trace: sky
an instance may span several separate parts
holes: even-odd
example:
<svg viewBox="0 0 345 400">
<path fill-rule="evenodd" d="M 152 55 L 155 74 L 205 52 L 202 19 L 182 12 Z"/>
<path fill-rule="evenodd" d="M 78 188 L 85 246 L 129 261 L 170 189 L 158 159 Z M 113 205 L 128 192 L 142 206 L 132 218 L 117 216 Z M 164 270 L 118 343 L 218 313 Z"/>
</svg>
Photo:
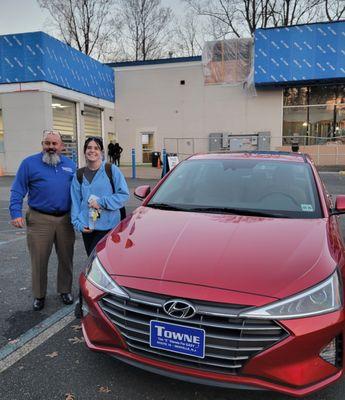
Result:
<svg viewBox="0 0 345 400">
<path fill-rule="evenodd" d="M 45 23 L 47 18 L 47 14 L 41 10 L 36 1 L 37 0 L 0 0 L 1 11 L 0 16 L 0 35 L 6 34 L 45 30 Z"/>
<path fill-rule="evenodd" d="M 49 15 L 47 12 L 41 10 L 36 0 L 0 0 L 0 35 L 36 31 L 44 31 L 48 33 L 52 33 L 48 23 Z M 163 0 L 162 3 L 166 6 L 170 6 L 177 13 L 181 12 L 182 8 L 179 0 Z"/>
</svg>

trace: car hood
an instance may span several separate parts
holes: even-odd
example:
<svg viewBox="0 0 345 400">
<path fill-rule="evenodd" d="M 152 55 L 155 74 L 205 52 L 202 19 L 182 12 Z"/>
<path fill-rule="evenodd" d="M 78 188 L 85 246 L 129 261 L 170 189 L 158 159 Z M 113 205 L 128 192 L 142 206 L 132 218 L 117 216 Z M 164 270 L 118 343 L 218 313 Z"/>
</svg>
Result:
<svg viewBox="0 0 345 400">
<path fill-rule="evenodd" d="M 170 211 L 139 207 L 128 221 L 119 225 L 108 237 L 105 244 L 98 254 L 100 260 L 110 275 L 141 278 L 190 284 L 278 298 L 282 298 L 303 290 L 327 278 L 334 270 L 336 266 L 329 243 L 329 225 L 326 219 L 285 219 Z"/>
</svg>

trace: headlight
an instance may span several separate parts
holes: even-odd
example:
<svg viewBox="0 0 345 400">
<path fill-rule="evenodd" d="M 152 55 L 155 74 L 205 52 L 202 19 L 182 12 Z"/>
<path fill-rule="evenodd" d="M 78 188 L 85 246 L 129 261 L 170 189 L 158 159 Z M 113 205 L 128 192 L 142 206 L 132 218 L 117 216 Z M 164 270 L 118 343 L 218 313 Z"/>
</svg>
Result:
<svg viewBox="0 0 345 400">
<path fill-rule="evenodd" d="M 241 314 L 240 317 L 246 317 L 268 319 L 287 319 L 300 318 L 329 313 L 337 310 L 342 307 L 341 286 L 337 271 L 330 277 L 330 278 L 314 287 L 294 296 L 284 300 L 275 302 L 267 306 L 261 307 L 245 313 Z"/>
<path fill-rule="evenodd" d="M 128 298 L 129 297 L 125 291 L 121 289 L 121 287 L 116 284 L 114 280 L 110 277 L 104 269 L 99 260 L 97 256 L 93 257 L 95 258 L 90 258 L 90 264 L 86 272 L 86 277 L 90 282 L 103 291 L 114 294 L 118 296 L 124 297 Z"/>
</svg>

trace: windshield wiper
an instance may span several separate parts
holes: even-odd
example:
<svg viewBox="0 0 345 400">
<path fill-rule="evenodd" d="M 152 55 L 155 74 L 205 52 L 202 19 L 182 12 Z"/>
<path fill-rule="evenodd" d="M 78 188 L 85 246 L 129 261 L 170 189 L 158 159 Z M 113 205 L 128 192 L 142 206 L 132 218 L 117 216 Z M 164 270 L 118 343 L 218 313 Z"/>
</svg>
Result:
<svg viewBox="0 0 345 400">
<path fill-rule="evenodd" d="M 189 211 L 189 209 L 188 208 L 184 208 L 180 207 L 165 203 L 150 203 L 145 206 L 158 209 L 168 210 L 179 211 Z"/>
<path fill-rule="evenodd" d="M 236 208 L 222 207 L 195 207 L 197 208 L 192 208 L 188 209 L 188 211 L 195 212 L 201 212 L 233 214 L 237 215 L 252 216 L 264 217 L 283 218 L 290 218 L 290 217 L 284 214 L 280 213 L 276 213 L 254 210 L 240 209 Z"/>
<path fill-rule="evenodd" d="M 262 211 L 242 209 L 226 207 L 181 207 L 173 205 L 166 203 L 150 203 L 146 205 L 148 207 L 165 210 L 179 211 L 198 212 L 213 213 L 226 214 L 230 214 L 248 216 L 268 217 L 275 218 L 291 218 L 285 214 L 279 213 L 274 213 Z"/>
</svg>

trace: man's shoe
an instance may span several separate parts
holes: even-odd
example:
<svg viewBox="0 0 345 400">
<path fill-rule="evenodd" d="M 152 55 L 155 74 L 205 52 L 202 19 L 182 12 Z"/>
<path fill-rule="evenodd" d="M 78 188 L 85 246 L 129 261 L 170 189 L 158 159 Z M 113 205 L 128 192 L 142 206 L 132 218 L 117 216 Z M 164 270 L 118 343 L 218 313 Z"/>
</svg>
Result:
<svg viewBox="0 0 345 400">
<path fill-rule="evenodd" d="M 62 293 L 61 296 L 62 302 L 67 305 L 69 305 L 73 303 L 73 297 L 71 293 Z"/>
<path fill-rule="evenodd" d="M 35 298 L 33 304 L 33 310 L 36 311 L 41 311 L 39 310 L 43 309 L 45 301 L 45 298 Z"/>
</svg>

